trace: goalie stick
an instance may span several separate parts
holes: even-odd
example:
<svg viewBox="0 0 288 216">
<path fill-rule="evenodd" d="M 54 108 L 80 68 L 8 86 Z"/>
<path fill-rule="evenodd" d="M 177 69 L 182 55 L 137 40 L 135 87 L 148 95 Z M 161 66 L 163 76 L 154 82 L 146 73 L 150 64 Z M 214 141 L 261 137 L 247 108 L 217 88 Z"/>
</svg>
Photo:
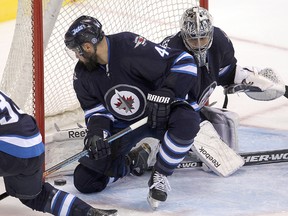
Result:
<svg viewBox="0 0 288 216">
<path fill-rule="evenodd" d="M 84 150 L 84 151 L 78 153 L 59 163 L 52 167 L 48 169 L 43 173 L 43 177 L 45 177 L 70 164 L 75 161 L 76 161 L 85 156 L 88 154 L 88 150 Z M 128 127 L 113 135 L 107 138 L 108 143 L 109 143 L 117 139 L 134 130 L 147 123 L 148 116 L 136 122 Z M 0 195 L 0 200 L 1 200 L 9 196 L 6 191 Z"/>
<path fill-rule="evenodd" d="M 240 156 L 244 159 L 245 163 L 244 166 L 258 165 L 265 164 L 288 162 L 288 149 L 283 149 L 281 150 L 264 151 L 256 152 L 252 152 L 240 153 Z M 177 167 L 179 169 L 185 168 L 189 168 L 202 167 L 203 163 L 199 161 L 196 161 L 195 158 L 191 160 L 191 158 L 189 154 Z"/>
</svg>

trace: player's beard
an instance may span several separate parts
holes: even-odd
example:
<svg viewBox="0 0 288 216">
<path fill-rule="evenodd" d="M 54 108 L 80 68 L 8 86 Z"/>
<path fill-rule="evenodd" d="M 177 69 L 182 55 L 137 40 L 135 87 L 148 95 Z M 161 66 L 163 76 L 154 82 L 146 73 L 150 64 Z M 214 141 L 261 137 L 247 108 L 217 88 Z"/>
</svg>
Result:
<svg viewBox="0 0 288 216">
<path fill-rule="evenodd" d="M 95 55 L 91 55 L 91 56 L 87 58 L 87 60 L 84 64 L 89 72 L 91 72 L 95 70 L 98 66 L 97 56 Z"/>
</svg>

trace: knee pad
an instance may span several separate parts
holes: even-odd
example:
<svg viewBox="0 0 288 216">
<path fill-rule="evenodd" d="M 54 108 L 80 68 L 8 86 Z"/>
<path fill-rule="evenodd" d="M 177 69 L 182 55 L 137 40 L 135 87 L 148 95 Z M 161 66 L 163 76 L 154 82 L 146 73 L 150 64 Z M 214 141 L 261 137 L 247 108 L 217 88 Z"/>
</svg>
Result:
<svg viewBox="0 0 288 216">
<path fill-rule="evenodd" d="M 90 193 L 99 192 L 105 189 L 109 181 L 109 177 L 91 170 L 80 164 L 75 168 L 74 173 L 74 185 L 76 189 L 82 193 Z"/>
<path fill-rule="evenodd" d="M 177 107 L 171 114 L 171 116 L 169 122 L 170 123 L 169 132 L 173 137 L 181 138 L 183 140 L 192 141 L 200 129 L 200 117 L 199 112 L 194 111 L 192 108 L 182 107 Z"/>
</svg>

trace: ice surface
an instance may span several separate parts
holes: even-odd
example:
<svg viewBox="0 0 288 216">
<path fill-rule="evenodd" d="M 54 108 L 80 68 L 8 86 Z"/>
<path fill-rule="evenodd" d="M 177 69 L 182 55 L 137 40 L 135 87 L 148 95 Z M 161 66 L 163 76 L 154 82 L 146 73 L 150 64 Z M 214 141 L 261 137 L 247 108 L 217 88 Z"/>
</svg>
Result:
<svg viewBox="0 0 288 216">
<path fill-rule="evenodd" d="M 120 216 L 144 216 L 148 215 L 159 216 L 254 216 L 288 216 L 288 197 L 287 188 L 288 168 L 287 163 L 274 164 L 244 167 L 228 178 L 222 178 L 211 173 L 207 173 L 198 168 L 177 170 L 169 179 L 172 189 L 167 201 L 154 212 L 150 210 L 146 201 L 148 190 L 147 182 L 150 172 L 141 177 L 127 177 L 112 185 L 99 194 L 89 195 L 79 194 L 73 186 L 71 177 L 64 177 L 67 181 L 66 185 L 59 188 L 75 194 L 96 207 L 103 208 L 118 208 Z M 272 67 L 279 73 L 288 84 L 288 43 L 287 39 L 288 33 L 285 23 L 288 19 L 287 8 L 288 4 L 287 0 L 252 0 L 210 0 L 209 6 L 216 25 L 222 28 L 232 39 L 236 52 L 236 56 L 240 65 L 253 65 L 263 67 Z M 282 97 L 274 101 L 266 102 L 254 101 L 243 94 L 229 96 L 228 108 L 238 113 L 240 117 L 239 140 L 240 151 L 260 151 L 272 149 L 287 149 L 288 141 L 288 107 L 287 98 Z M 15 198 L 9 197 L 0 202 L 0 215 L 23 215 L 27 216 L 44 215 L 38 212 L 32 211 L 24 206 Z M 3 70 L 12 38 L 14 26 L 14 21 L 0 24 L 0 71 Z M 210 101 L 217 101 L 216 106 L 221 107 L 224 99 L 221 88 L 217 88 Z M 1 179 L 0 188 L 0 193 L 4 192 L 4 185 Z M 49 179 L 52 183 L 54 179 Z"/>
<path fill-rule="evenodd" d="M 212 173 L 205 172 L 199 168 L 177 169 L 173 175 L 168 178 L 172 189 L 166 202 L 160 205 L 157 211 L 153 212 L 148 205 L 146 198 L 148 191 L 147 183 L 150 176 L 150 171 L 141 177 L 130 176 L 126 177 L 111 185 L 99 194 L 89 195 L 80 194 L 73 186 L 72 176 L 63 176 L 67 181 L 66 186 L 58 186 L 58 188 L 72 193 L 77 195 L 94 206 L 101 208 L 118 208 L 120 216 L 144 216 L 148 215 L 161 216 L 177 216 L 175 215 L 195 216 L 281 216 L 288 215 L 288 196 L 286 187 L 287 183 L 288 171 L 287 163 L 280 163 L 278 164 L 247 166 L 242 168 L 231 176 L 226 178 L 220 177 Z M 258 128 L 241 126 L 239 129 L 240 144 L 240 151 L 245 152 L 258 151 L 287 148 L 288 139 L 288 135 L 287 131 L 262 129 Z M 0 215 L 21 215 L 41 215 L 40 213 L 34 212 L 24 207 L 17 199 L 9 197 L 0 202 L 1 210 Z M 49 178 L 48 181 L 53 184 L 53 178 Z"/>
</svg>

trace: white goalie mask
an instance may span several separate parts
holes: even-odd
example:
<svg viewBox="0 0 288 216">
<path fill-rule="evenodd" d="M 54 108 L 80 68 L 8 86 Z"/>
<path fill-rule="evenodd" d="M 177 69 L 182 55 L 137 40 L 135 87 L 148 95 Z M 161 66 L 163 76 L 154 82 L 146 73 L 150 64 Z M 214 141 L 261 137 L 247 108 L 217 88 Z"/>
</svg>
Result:
<svg viewBox="0 0 288 216">
<path fill-rule="evenodd" d="M 210 47 L 212 43 L 213 39 L 213 32 L 214 28 L 212 23 L 213 21 L 212 17 L 206 9 L 201 7 L 196 6 L 186 10 L 182 16 L 181 21 L 180 19 L 181 34 L 184 43 L 186 47 L 189 51 L 193 52 L 193 54 L 197 59 L 200 67 L 201 66 L 205 65 L 206 61 L 206 57 L 207 51 Z"/>
</svg>

